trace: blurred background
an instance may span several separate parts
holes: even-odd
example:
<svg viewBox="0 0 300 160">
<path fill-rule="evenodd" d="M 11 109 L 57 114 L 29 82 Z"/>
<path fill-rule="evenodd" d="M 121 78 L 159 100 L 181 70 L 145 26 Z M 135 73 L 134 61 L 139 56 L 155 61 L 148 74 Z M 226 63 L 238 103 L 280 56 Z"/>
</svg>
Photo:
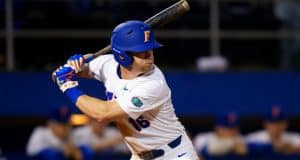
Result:
<svg viewBox="0 0 300 160">
<path fill-rule="evenodd" d="M 198 133 L 214 129 L 214 116 L 220 113 L 233 110 L 241 116 L 241 133 L 246 134 L 262 128 L 263 117 L 270 107 L 279 106 L 288 115 L 289 125 L 288 129 L 300 133 L 300 103 L 299 99 L 300 81 L 300 31 L 300 2 L 296 0 L 188 0 L 191 9 L 189 13 L 160 29 L 155 30 L 158 39 L 165 47 L 155 51 L 156 64 L 162 69 L 165 74 L 173 95 L 173 100 L 176 111 L 183 123 L 190 132 L 192 137 Z M 8 159 L 24 159 L 27 142 L 32 131 L 35 126 L 44 124 L 52 109 L 61 105 L 67 105 L 77 113 L 75 107 L 65 98 L 51 81 L 51 72 L 58 66 L 65 63 L 67 58 L 75 53 L 93 53 L 109 44 L 111 31 L 118 24 L 126 20 L 138 19 L 145 20 L 165 8 L 176 2 L 176 0 L 9 0 L 0 0 L 0 132 L 0 157 Z M 103 99 L 105 89 L 101 83 L 82 80 L 82 88 L 89 94 Z"/>
</svg>

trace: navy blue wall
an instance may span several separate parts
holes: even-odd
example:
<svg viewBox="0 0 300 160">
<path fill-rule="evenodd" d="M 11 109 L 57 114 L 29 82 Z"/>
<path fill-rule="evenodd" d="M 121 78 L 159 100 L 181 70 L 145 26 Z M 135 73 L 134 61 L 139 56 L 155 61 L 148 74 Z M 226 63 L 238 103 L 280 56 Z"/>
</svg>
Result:
<svg viewBox="0 0 300 160">
<path fill-rule="evenodd" d="M 264 114 L 272 105 L 280 105 L 288 114 L 300 114 L 300 101 L 299 97 L 300 85 L 300 73 L 277 73 L 273 72 L 255 73 L 249 72 L 251 73 L 236 73 L 204 74 L 182 73 L 175 73 L 167 74 L 167 78 L 172 89 L 174 102 L 176 105 L 176 111 L 181 114 L 212 114 L 230 110 L 234 110 L 242 114 L 246 114 L 250 115 L 255 114 Z"/>
<path fill-rule="evenodd" d="M 290 114 L 300 114 L 300 101 L 299 97 L 300 85 L 300 73 L 277 73 L 273 72 L 257 73 L 208 73 L 210 74 L 167 72 L 166 77 L 173 94 L 173 101 L 175 105 L 176 111 L 179 115 L 202 115 L 207 114 L 211 115 L 228 110 L 235 110 L 242 114 L 257 114 L 264 113 L 267 109 L 273 105 L 281 105 L 285 111 Z M 62 104 L 72 105 L 63 95 L 52 82 L 50 77 L 50 73 L 0 73 L 0 116 L 19 116 L 38 115 L 36 116 L 46 115 L 52 108 Z M 97 97 L 104 97 L 104 89 L 102 84 L 95 81 L 83 80 L 80 87 L 86 92 Z"/>
</svg>

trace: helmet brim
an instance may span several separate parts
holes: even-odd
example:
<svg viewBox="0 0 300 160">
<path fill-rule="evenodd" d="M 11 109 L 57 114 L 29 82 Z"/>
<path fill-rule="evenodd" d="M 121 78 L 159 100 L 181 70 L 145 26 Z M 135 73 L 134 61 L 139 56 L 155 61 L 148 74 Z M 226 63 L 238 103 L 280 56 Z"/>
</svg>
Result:
<svg viewBox="0 0 300 160">
<path fill-rule="evenodd" d="M 133 52 L 144 52 L 149 50 L 156 49 L 162 47 L 163 47 L 163 45 L 156 41 L 155 41 L 151 43 L 147 43 L 145 44 L 132 47 L 126 49 L 126 51 Z"/>
</svg>

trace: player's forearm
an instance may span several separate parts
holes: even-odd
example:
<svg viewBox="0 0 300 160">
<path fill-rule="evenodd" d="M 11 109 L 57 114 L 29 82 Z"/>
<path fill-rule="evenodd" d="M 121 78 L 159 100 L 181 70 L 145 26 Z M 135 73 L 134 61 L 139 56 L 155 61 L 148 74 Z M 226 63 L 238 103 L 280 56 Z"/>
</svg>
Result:
<svg viewBox="0 0 300 160">
<path fill-rule="evenodd" d="M 105 120 L 105 116 L 108 111 L 107 102 L 87 95 L 83 95 L 77 98 L 76 105 L 82 112 L 91 117 L 98 120 L 99 121 L 103 121 Z"/>
<path fill-rule="evenodd" d="M 61 86 L 60 85 L 61 89 L 64 93 L 82 112 L 98 121 L 102 122 L 106 122 L 107 120 L 112 121 L 126 115 L 127 113 L 123 111 L 123 110 L 115 100 L 109 101 L 104 101 L 100 99 L 89 96 L 83 93 L 77 86 L 78 86 L 78 82 L 76 81 L 69 81 L 67 82 Z"/>
<path fill-rule="evenodd" d="M 69 143 L 65 145 L 64 148 L 64 154 L 65 156 L 75 160 L 82 160 L 83 156 L 79 148 L 78 148 L 73 144 Z"/>
<path fill-rule="evenodd" d="M 287 150 L 288 153 L 300 154 L 300 147 L 299 146 L 291 145 L 289 146 L 291 147 L 287 147 L 288 149 L 287 148 L 288 152 Z"/>
<path fill-rule="evenodd" d="M 242 142 L 237 142 L 234 147 L 234 151 L 237 155 L 241 155 L 242 156 L 247 154 L 248 153 L 248 149 L 246 144 Z"/>
</svg>

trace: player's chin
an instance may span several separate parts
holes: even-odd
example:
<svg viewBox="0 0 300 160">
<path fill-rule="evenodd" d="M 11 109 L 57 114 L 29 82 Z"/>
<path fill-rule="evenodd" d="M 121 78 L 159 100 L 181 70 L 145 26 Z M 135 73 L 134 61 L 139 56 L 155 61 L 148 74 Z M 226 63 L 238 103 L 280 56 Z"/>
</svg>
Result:
<svg viewBox="0 0 300 160">
<path fill-rule="evenodd" d="M 152 69 L 154 64 L 155 63 L 146 63 L 143 65 L 143 69 L 146 71 L 148 71 Z"/>
</svg>

